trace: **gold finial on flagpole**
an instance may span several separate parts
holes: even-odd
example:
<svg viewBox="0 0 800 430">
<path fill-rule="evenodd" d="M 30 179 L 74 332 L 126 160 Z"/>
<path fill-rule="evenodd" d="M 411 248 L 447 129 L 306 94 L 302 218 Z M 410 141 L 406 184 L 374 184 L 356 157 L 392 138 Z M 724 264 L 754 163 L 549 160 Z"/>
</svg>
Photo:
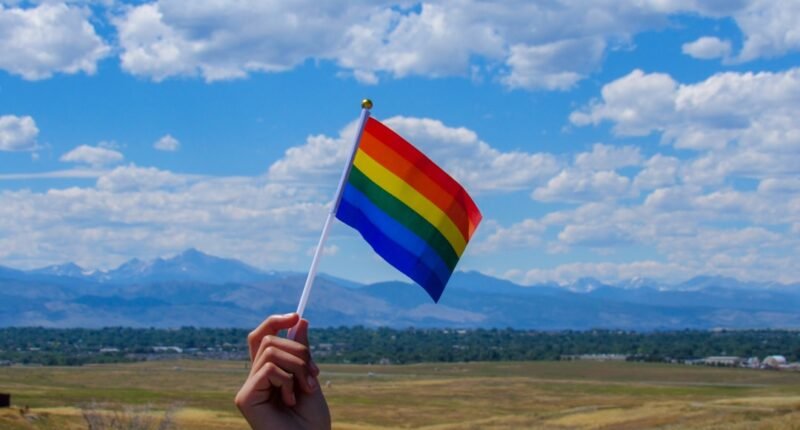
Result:
<svg viewBox="0 0 800 430">
<path fill-rule="evenodd" d="M 370 109 L 373 107 L 373 103 L 370 99 L 366 98 L 364 99 L 363 99 L 361 103 L 361 107 L 364 109 Z"/>
</svg>

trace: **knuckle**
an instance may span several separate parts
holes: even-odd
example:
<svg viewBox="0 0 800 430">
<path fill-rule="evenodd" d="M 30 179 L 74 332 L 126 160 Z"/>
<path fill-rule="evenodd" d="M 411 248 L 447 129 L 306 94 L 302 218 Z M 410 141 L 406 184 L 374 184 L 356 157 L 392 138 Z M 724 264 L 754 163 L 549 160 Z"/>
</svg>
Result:
<svg viewBox="0 0 800 430">
<path fill-rule="evenodd" d="M 273 346 L 267 346 L 264 350 L 263 355 L 265 359 L 271 362 L 276 356 L 277 352 L 277 348 Z"/>
<path fill-rule="evenodd" d="M 238 392 L 234 399 L 234 403 L 237 408 L 241 409 L 245 404 L 245 396 L 242 392 Z"/>
<path fill-rule="evenodd" d="M 310 351 L 309 347 L 305 345 L 301 345 L 299 349 L 301 355 L 306 361 L 309 357 L 310 359 Z"/>
</svg>

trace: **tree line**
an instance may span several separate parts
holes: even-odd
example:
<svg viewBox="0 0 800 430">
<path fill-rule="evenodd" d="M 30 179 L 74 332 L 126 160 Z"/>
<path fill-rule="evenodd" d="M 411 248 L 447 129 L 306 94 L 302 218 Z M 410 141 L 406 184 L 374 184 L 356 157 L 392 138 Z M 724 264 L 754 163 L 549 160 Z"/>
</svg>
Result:
<svg viewBox="0 0 800 430">
<path fill-rule="evenodd" d="M 393 363 L 491 361 L 512 360 L 557 360 L 567 355 L 594 354 L 623 354 L 631 360 L 648 361 L 669 361 L 719 355 L 763 358 L 768 355 L 782 354 L 790 361 L 800 361 L 800 331 L 786 330 L 696 330 L 641 332 L 612 330 L 564 331 L 538 331 L 507 329 L 405 329 L 350 327 L 314 328 L 309 336 L 316 361 L 324 363 Z M 172 329 L 110 327 L 99 329 L 0 328 L 0 363 L 13 364 L 74 365 L 144 360 L 177 353 L 173 351 L 155 351 L 153 347 L 174 346 L 180 348 L 183 357 L 245 359 L 247 350 L 245 339 L 249 330 L 187 327 Z"/>
</svg>

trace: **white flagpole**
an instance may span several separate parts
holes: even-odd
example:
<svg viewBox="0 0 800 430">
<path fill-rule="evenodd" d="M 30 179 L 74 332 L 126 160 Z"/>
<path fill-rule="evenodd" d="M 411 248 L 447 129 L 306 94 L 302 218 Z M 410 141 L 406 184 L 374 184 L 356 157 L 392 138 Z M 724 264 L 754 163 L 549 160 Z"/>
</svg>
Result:
<svg viewBox="0 0 800 430">
<path fill-rule="evenodd" d="M 319 261 L 322 251 L 341 199 L 344 185 L 349 175 L 357 148 L 366 122 L 370 114 L 370 110 L 373 105 L 372 101 L 368 99 L 364 99 L 361 104 L 362 108 L 356 133 L 348 159 L 339 181 L 334 202 L 324 224 L 318 244 L 314 253 L 312 261 L 296 312 L 302 317 L 305 310 L 317 271 Z M 295 335 L 295 330 L 293 327 L 288 334 L 289 339 L 294 339 Z"/>
</svg>

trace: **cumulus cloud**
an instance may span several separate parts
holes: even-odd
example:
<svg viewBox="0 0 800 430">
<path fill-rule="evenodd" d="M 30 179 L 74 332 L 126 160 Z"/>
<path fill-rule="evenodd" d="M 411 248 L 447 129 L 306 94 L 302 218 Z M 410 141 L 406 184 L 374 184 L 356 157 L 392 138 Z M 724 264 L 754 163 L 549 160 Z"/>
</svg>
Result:
<svg viewBox="0 0 800 430">
<path fill-rule="evenodd" d="M 534 269 L 518 273 L 516 278 L 526 284 L 536 284 L 550 282 L 556 282 L 562 284 L 568 284 L 581 278 L 590 277 L 596 278 L 606 282 L 615 282 L 637 278 L 674 279 L 682 280 L 691 276 L 692 272 L 682 265 L 651 260 L 643 260 L 626 263 L 614 263 L 610 262 L 594 263 L 583 263 L 583 262 L 563 264 L 552 268 Z"/>
<path fill-rule="evenodd" d="M 777 57 L 786 53 L 800 51 L 800 30 L 796 24 L 800 18 L 800 3 L 792 1 L 753 0 L 739 12 L 732 15 L 745 36 L 743 47 L 736 60 L 742 62 L 763 58 Z"/>
<path fill-rule="evenodd" d="M 5 115 L 0 117 L 0 151 L 31 151 L 37 149 L 36 141 L 39 131 L 32 117 L 26 116 Z"/>
<path fill-rule="evenodd" d="M 531 219 L 527 219 L 507 227 L 495 226 L 494 231 L 481 241 L 474 246 L 475 251 L 481 253 L 485 253 L 514 248 L 528 248 L 539 246 L 542 242 L 547 226 L 539 221 Z M 483 224 L 490 224 L 488 221 Z"/>
<path fill-rule="evenodd" d="M 134 165 L 128 165 L 130 166 L 118 167 L 99 176 L 96 183 L 96 188 L 100 190 L 114 192 L 121 192 L 145 190 L 172 189 L 179 186 L 185 185 L 194 177 L 186 175 L 179 175 L 152 167 L 138 167 Z"/>
<path fill-rule="evenodd" d="M 506 62 L 512 72 L 502 78 L 502 82 L 512 88 L 563 90 L 571 89 L 576 83 L 584 78 L 600 64 L 606 45 L 605 41 L 597 36 L 583 39 L 562 40 L 546 44 L 529 46 L 522 44 L 511 46 L 510 54 Z"/>
<path fill-rule="evenodd" d="M 520 280 L 569 282 L 590 275 L 609 282 L 644 276 L 676 281 L 700 274 L 715 274 L 751 280 L 799 281 L 800 273 L 789 257 L 800 251 L 800 238 L 797 234 L 800 217 L 800 184 L 797 180 L 800 150 L 800 129 L 793 119 L 800 115 L 799 91 L 800 71 L 795 68 L 778 72 L 744 73 L 720 73 L 693 84 L 679 84 L 669 75 L 636 71 L 604 86 L 601 99 L 571 114 L 573 124 L 586 125 L 608 121 L 613 124 L 613 133 L 621 137 L 659 133 L 663 142 L 682 150 L 679 157 L 657 152 L 644 161 L 639 153 L 621 146 L 595 146 L 592 151 L 576 155 L 574 163 L 534 191 L 533 198 L 546 201 L 583 203 L 574 208 L 559 210 L 527 221 L 559 233 L 539 236 L 545 248 L 562 252 L 587 251 L 594 255 L 589 261 L 531 270 L 517 268 L 512 271 Z M 633 171 L 631 187 L 623 186 L 624 179 L 611 180 L 622 165 Z M 653 259 L 618 262 L 633 257 L 626 249 L 647 251 Z M 597 172 L 607 172 L 606 187 L 596 187 Z M 597 256 L 607 260 L 612 254 L 615 262 L 596 262 Z M 615 195 L 642 196 L 621 201 Z M 609 165 L 603 160 L 629 160 Z M 619 194 L 603 192 L 616 188 Z M 511 227 L 497 226 L 498 232 Z"/>
<path fill-rule="evenodd" d="M 592 146 L 592 151 L 580 153 L 575 156 L 574 165 L 578 168 L 585 170 L 611 170 L 631 166 L 637 166 L 642 163 L 642 159 L 639 148 L 634 146 L 619 146 L 596 143 Z"/>
<path fill-rule="evenodd" d="M 570 202 L 593 201 L 624 197 L 630 195 L 630 179 L 610 170 L 598 171 L 586 171 L 571 169 L 564 169 L 556 176 L 550 179 L 544 186 L 538 187 L 533 191 L 532 196 L 535 200 L 549 202 L 553 201 Z"/>
<path fill-rule="evenodd" d="M 608 46 L 628 45 L 637 32 L 666 27 L 672 14 L 693 13 L 716 19 L 733 16 L 745 35 L 745 45 L 740 56 L 742 61 L 796 49 L 793 6 L 767 0 L 716 2 L 694 1 L 672 2 L 655 1 L 623 2 L 605 0 L 586 3 L 513 1 L 489 4 L 473 0 L 438 0 L 413 5 L 394 1 L 356 1 L 345 4 L 320 4 L 316 2 L 208 2 L 201 5 L 185 0 L 161 0 L 127 7 L 112 20 L 119 34 L 122 68 L 133 74 L 161 80 L 174 76 L 200 76 L 208 81 L 241 78 L 255 72 L 281 72 L 311 61 L 328 61 L 340 67 L 344 73 L 366 83 L 376 84 L 382 74 L 400 78 L 413 75 L 436 77 L 488 75 L 510 88 L 566 90 L 599 68 Z M 708 38 L 687 45 L 685 50 L 692 55 L 705 57 L 725 55 L 725 42 Z"/>
<path fill-rule="evenodd" d="M 581 126 L 592 124 L 597 124 L 605 120 L 610 120 L 614 122 L 614 132 L 619 135 L 646 135 L 674 116 L 675 94 L 678 85 L 669 75 L 658 73 L 646 74 L 641 70 L 636 69 L 629 74 L 606 85 L 602 89 L 602 102 L 596 100 L 585 109 L 570 113 L 570 120 L 573 124 Z"/>
<path fill-rule="evenodd" d="M 243 78 L 252 73 L 287 71 L 311 61 L 328 61 L 340 67 L 340 72 L 366 83 L 375 83 L 383 76 L 402 77 L 414 75 L 431 77 L 487 75 L 510 88 L 568 90 L 600 67 L 607 48 L 628 44 L 638 32 L 663 28 L 674 14 L 691 13 L 714 19 L 733 18 L 745 36 L 741 52 L 734 56 L 728 42 L 709 35 L 684 45 L 684 52 L 697 58 L 721 58 L 741 62 L 777 56 L 800 49 L 800 37 L 795 25 L 800 15 L 800 7 L 793 2 L 762 0 L 664 2 L 660 1 L 623 2 L 604 0 L 587 4 L 562 1 L 539 3 L 516 1 L 488 4 L 475 0 L 438 0 L 412 5 L 404 2 L 360 0 L 339 5 L 305 1 L 287 3 L 255 1 L 197 3 L 186 0 L 159 0 L 107 8 L 116 31 L 122 69 L 157 81 L 176 76 L 199 76 L 208 81 Z M 98 34 L 92 24 L 92 10 L 83 2 L 43 2 L 27 8 L 14 1 L 0 7 L 0 68 L 28 79 L 44 79 L 56 73 L 95 73 L 98 62 L 113 50 Z"/>
<path fill-rule="evenodd" d="M 75 261 L 87 267 L 112 267 L 134 256 L 147 258 L 178 252 L 188 247 L 198 247 L 214 254 L 235 257 L 263 267 L 292 262 L 296 258 L 304 258 L 303 252 L 316 241 L 326 208 L 324 201 L 330 196 L 322 196 L 312 187 L 297 188 L 284 184 L 273 184 L 261 177 L 213 177 L 184 175 L 154 168 L 129 165 L 101 173 L 95 184 L 40 191 L 0 190 L 0 234 L 4 245 L 0 251 L 4 264 L 30 268 L 65 261 Z"/>
<path fill-rule="evenodd" d="M 566 245 L 576 245 L 601 248 L 606 247 L 615 247 L 628 244 L 633 242 L 631 235 L 626 228 L 615 225 L 605 226 L 583 225 L 567 225 L 558 235 L 558 239 Z"/>
<path fill-rule="evenodd" d="M 81 145 L 64 154 L 60 157 L 60 161 L 65 162 L 84 164 L 94 167 L 100 167 L 118 163 L 122 161 L 124 157 L 123 154 L 115 150 L 101 146 Z"/>
<path fill-rule="evenodd" d="M 163 151 L 167 151 L 172 152 L 177 151 L 180 147 L 180 142 L 175 138 L 169 134 L 166 134 L 154 143 L 153 147 L 158 150 Z"/>
<path fill-rule="evenodd" d="M 492 190 L 512 190 L 524 188 L 541 181 L 558 171 L 558 162 L 553 155 L 544 153 L 530 153 L 518 151 L 503 152 L 482 141 L 475 132 L 463 127 L 450 127 L 436 119 L 395 116 L 382 122 L 410 141 L 471 191 Z M 293 147 L 287 150 L 283 158 L 272 164 L 269 169 L 269 177 L 275 180 L 308 182 L 323 180 L 327 182 L 340 173 L 346 160 L 355 131 L 356 123 L 351 123 L 342 130 L 337 137 L 318 135 L 309 137 L 304 145 Z"/>
<path fill-rule="evenodd" d="M 731 45 L 730 41 L 720 39 L 716 37 L 710 37 L 706 36 L 689 43 L 682 45 L 682 52 L 685 54 L 698 59 L 704 59 L 704 60 L 720 58 L 726 59 L 730 56 L 731 50 Z"/>
<path fill-rule="evenodd" d="M 612 121 L 614 133 L 620 136 L 635 136 L 661 132 L 662 142 L 673 144 L 676 148 L 697 151 L 700 155 L 681 170 L 682 179 L 702 185 L 719 184 L 731 175 L 758 179 L 778 174 L 791 175 L 800 161 L 800 127 L 794 119 L 800 115 L 800 69 L 794 68 L 780 72 L 738 73 L 734 72 L 718 73 L 701 82 L 690 84 L 679 84 L 668 75 L 656 73 L 648 74 L 639 69 L 603 87 L 602 98 L 571 114 L 570 119 L 576 125 L 598 124 L 604 121 Z"/>
<path fill-rule="evenodd" d="M 112 50 L 97 34 L 89 19 L 90 13 L 88 8 L 56 2 L 43 2 L 34 7 L 28 8 L 0 5 L 0 68 L 29 80 L 35 80 L 47 78 L 58 72 L 71 74 L 82 72 L 89 74 L 95 74 L 98 62 Z"/>
<path fill-rule="evenodd" d="M 649 277 L 670 281 L 678 281 L 701 274 L 716 274 L 748 280 L 776 280 L 782 282 L 798 282 L 800 271 L 786 258 L 800 250 L 800 238 L 787 236 L 785 232 L 793 232 L 799 217 L 793 211 L 800 207 L 793 182 L 777 184 L 771 180 L 765 187 L 777 187 L 768 191 L 748 192 L 725 190 L 706 192 L 696 188 L 677 187 L 661 188 L 652 192 L 643 204 L 618 205 L 605 202 L 584 204 L 576 208 L 552 212 L 539 219 L 530 219 L 525 222 L 543 229 L 559 228 L 560 232 L 554 237 L 538 235 L 548 248 L 569 252 L 574 248 L 588 249 L 608 260 L 608 255 L 616 255 L 615 262 L 584 261 L 567 264 L 548 269 L 516 269 L 517 279 L 523 279 L 530 283 L 547 281 L 568 282 L 590 275 L 610 283 L 635 277 Z M 630 256 L 625 248 L 645 250 L 658 256 L 646 261 L 617 261 L 618 256 Z M 496 227 L 500 231 L 512 228 Z"/>
<path fill-rule="evenodd" d="M 676 183 L 681 163 L 678 158 L 659 154 L 655 154 L 645 163 L 645 167 L 637 174 L 634 180 L 634 186 L 638 189 L 653 189 L 672 185 Z"/>
</svg>

